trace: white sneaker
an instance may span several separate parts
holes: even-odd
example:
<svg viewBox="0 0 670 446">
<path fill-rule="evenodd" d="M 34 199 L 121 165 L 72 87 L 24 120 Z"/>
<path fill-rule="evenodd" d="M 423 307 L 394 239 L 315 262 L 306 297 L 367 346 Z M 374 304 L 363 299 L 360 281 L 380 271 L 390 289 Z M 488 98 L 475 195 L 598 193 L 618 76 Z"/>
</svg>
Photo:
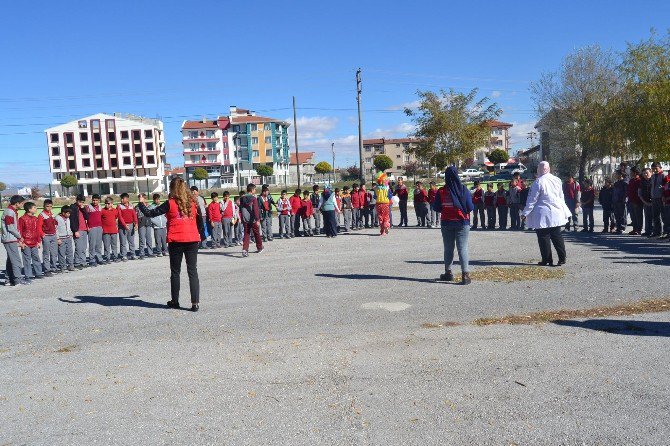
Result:
<svg viewBox="0 0 670 446">
<path fill-rule="evenodd" d="M 259 254 L 262 254 L 260 253 L 264 252 L 264 248 L 262 248 L 256 252 Z"/>
<path fill-rule="evenodd" d="M 249 253 L 248 255 L 248 251 L 243 251 L 242 254 L 243 257 L 248 257 Z"/>
</svg>

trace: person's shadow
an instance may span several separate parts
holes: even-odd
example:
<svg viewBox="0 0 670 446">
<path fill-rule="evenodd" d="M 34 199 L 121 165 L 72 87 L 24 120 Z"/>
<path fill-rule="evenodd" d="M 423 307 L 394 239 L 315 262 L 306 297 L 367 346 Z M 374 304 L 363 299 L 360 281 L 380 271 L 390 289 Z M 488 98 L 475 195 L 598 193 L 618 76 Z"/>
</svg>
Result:
<svg viewBox="0 0 670 446">
<path fill-rule="evenodd" d="M 140 300 L 138 295 L 126 296 L 91 296 L 85 295 L 83 296 L 74 296 L 72 300 L 62 298 L 58 298 L 59 301 L 66 303 L 77 304 L 84 303 L 97 304 L 103 306 L 114 307 L 118 306 L 137 307 L 161 309 L 169 308 L 166 305 Z"/>
<path fill-rule="evenodd" d="M 570 320 L 556 320 L 551 323 L 561 326 L 582 328 L 616 334 L 642 336 L 649 336 L 670 337 L 670 322 L 641 321 L 629 320 L 595 319 L 589 319 L 584 321 Z"/>
</svg>

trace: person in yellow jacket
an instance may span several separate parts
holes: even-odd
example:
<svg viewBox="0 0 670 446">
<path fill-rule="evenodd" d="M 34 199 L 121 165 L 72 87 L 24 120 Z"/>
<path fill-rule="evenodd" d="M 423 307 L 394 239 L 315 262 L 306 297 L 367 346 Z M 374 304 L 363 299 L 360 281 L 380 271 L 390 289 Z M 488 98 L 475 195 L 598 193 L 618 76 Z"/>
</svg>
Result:
<svg viewBox="0 0 670 446">
<path fill-rule="evenodd" d="M 380 231 L 380 237 L 389 234 L 390 224 L 390 205 L 392 197 L 392 192 L 389 186 L 386 174 L 382 172 L 378 175 L 375 190 L 377 213 L 379 221 Z"/>
</svg>

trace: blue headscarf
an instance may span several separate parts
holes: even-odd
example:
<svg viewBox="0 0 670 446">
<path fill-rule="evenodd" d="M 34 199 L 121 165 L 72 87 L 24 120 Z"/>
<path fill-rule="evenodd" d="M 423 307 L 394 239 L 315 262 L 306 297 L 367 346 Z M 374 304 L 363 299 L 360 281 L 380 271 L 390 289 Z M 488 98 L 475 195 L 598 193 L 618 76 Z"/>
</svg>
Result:
<svg viewBox="0 0 670 446">
<path fill-rule="evenodd" d="M 449 189 L 454 205 L 466 214 L 470 213 L 473 209 L 473 205 L 471 196 L 468 190 L 462 184 L 458 176 L 458 172 L 454 166 L 449 166 L 445 172 L 445 187 Z"/>
</svg>

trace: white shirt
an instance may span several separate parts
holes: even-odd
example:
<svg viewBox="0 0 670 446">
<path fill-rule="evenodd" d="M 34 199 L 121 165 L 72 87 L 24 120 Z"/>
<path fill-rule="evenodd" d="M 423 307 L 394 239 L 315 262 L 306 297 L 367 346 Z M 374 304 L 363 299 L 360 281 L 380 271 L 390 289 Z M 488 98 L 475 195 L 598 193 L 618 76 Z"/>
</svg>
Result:
<svg viewBox="0 0 670 446">
<path fill-rule="evenodd" d="M 557 177 L 549 173 L 539 177 L 531 186 L 528 197 L 526 206 L 523 211 L 528 227 L 533 229 L 548 228 L 556 227 L 565 225 L 572 214 L 565 203 L 562 186 L 562 181 Z"/>
</svg>

